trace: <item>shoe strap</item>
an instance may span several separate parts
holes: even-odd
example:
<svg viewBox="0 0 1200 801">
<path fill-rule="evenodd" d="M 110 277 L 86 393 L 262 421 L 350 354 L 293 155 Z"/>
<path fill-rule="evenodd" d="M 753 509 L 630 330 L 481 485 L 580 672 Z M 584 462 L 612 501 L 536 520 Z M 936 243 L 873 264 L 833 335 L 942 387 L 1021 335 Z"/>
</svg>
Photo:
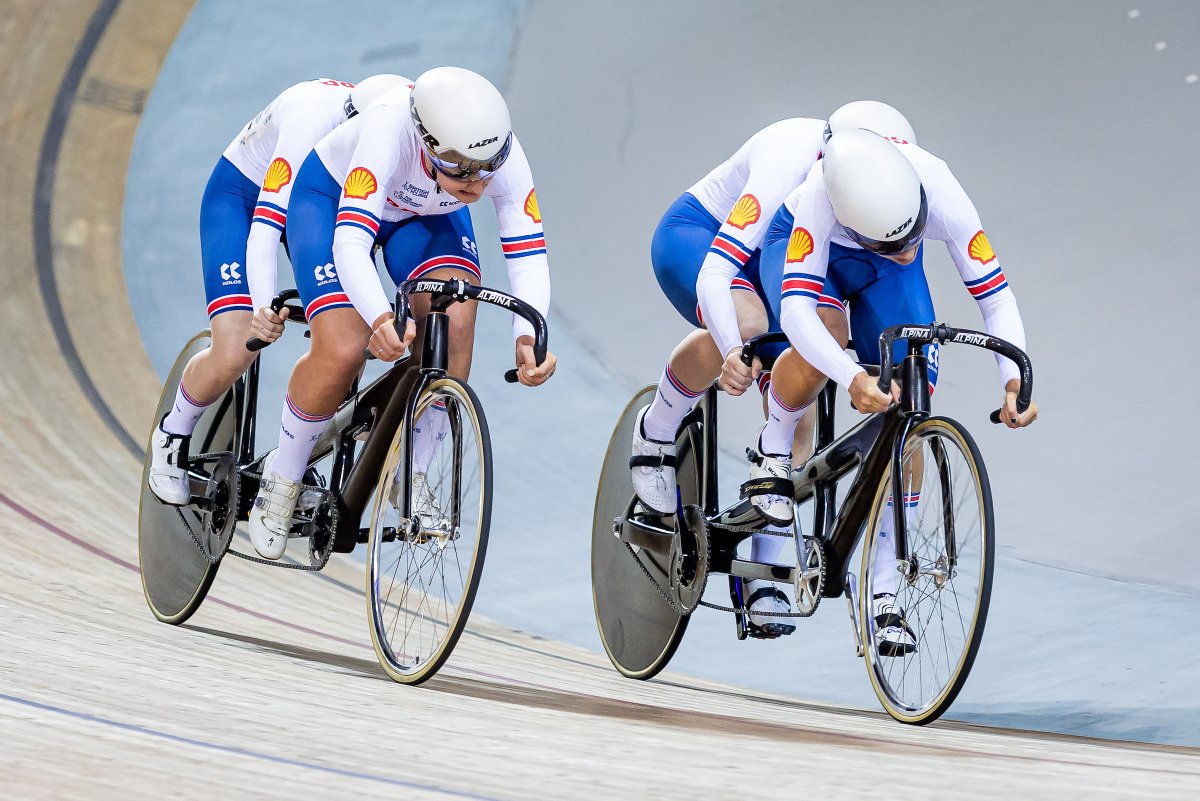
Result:
<svg viewBox="0 0 1200 801">
<path fill-rule="evenodd" d="M 629 468 L 646 467 L 651 467 L 655 468 L 664 467 L 676 468 L 676 460 L 675 456 L 668 454 L 660 454 L 658 455 L 635 455 L 630 458 L 629 463 Z"/>
<path fill-rule="evenodd" d="M 790 609 L 790 604 L 786 595 L 776 587 L 772 585 L 770 586 L 760 587 L 750 594 L 746 602 L 746 608 L 749 609 L 754 603 L 767 597 L 774 597 L 788 604 Z"/>
<path fill-rule="evenodd" d="M 742 499 L 765 495 L 780 495 L 790 499 L 795 488 L 790 478 L 766 477 L 748 480 L 741 485 L 739 496 Z"/>
</svg>

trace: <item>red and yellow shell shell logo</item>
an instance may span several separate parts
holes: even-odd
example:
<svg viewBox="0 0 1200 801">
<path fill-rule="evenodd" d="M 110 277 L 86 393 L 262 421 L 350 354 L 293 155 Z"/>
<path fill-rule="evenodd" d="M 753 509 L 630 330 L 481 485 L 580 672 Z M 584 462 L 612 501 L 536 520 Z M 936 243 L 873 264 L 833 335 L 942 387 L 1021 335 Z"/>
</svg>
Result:
<svg viewBox="0 0 1200 801">
<path fill-rule="evenodd" d="M 980 229 L 969 242 L 968 253 L 971 258 L 978 261 L 982 264 L 986 264 L 997 257 L 985 233 Z"/>
<path fill-rule="evenodd" d="M 761 217 L 761 204 L 753 194 L 746 194 L 739 198 L 731 210 L 726 223 L 743 231 L 747 226 L 756 223 Z"/>
<path fill-rule="evenodd" d="M 535 190 L 531 189 L 524 203 L 524 212 L 536 223 L 542 223 L 541 217 Z"/>
<path fill-rule="evenodd" d="M 345 180 L 343 196 L 352 199 L 365 199 L 378 190 L 377 180 L 372 172 L 365 168 L 357 167 L 350 172 Z"/>
<path fill-rule="evenodd" d="M 290 183 L 292 179 L 292 171 L 288 161 L 278 156 L 271 163 L 266 172 L 262 188 L 266 192 L 276 193 L 283 187 Z"/>
<path fill-rule="evenodd" d="M 806 257 L 814 251 L 814 243 L 811 234 L 805 229 L 801 227 L 794 230 L 790 236 L 786 253 L 786 263 L 803 262 Z"/>
</svg>

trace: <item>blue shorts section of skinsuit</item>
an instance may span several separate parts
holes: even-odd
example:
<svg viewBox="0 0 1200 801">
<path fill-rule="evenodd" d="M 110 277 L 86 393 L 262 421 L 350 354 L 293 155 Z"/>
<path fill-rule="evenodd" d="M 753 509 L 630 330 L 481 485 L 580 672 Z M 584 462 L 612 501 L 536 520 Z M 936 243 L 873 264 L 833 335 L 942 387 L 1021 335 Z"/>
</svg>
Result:
<svg viewBox="0 0 1200 801">
<path fill-rule="evenodd" d="M 200 230 L 203 274 L 209 319 L 221 313 L 236 310 L 253 311 L 245 271 L 247 240 L 260 187 L 240 172 L 232 163 L 222 156 L 211 174 L 203 195 L 200 214 Z"/>
<path fill-rule="evenodd" d="M 298 173 L 289 206 L 286 228 L 296 282 L 308 319 L 331 308 L 353 308 L 334 269 L 333 245 L 341 188 L 315 152 L 310 153 Z M 480 273 L 472 224 L 468 210 L 464 207 L 449 214 L 417 217 L 397 222 L 381 222 L 374 244 L 381 248 L 389 275 L 396 284 L 434 269 L 447 268 L 462 270 L 478 280 Z"/>
<path fill-rule="evenodd" d="M 912 264 L 901 265 L 867 251 L 830 243 L 829 262 L 820 305 L 835 308 L 839 304 L 847 309 L 857 360 L 863 364 L 879 364 L 879 335 L 886 328 L 900 324 L 928 324 L 934 321 L 935 312 L 923 266 L 923 244 Z M 786 249 L 794 224 L 793 215 L 785 208 L 779 208 L 767 232 L 762 250 L 760 275 L 775 320 L 780 312 Z M 936 344 L 925 348 L 929 364 L 929 382 L 935 386 L 938 370 L 938 352 Z M 897 340 L 893 353 L 898 364 L 907 353 L 907 340 Z"/>
<path fill-rule="evenodd" d="M 673 203 L 657 226 L 652 240 L 651 255 L 654 272 L 661 289 L 681 316 L 694 326 L 700 327 L 696 282 L 702 266 L 721 224 L 689 193 L 685 193 Z M 778 324 L 777 303 L 773 312 L 760 280 L 760 251 L 756 249 L 736 276 L 752 285 L 767 310 L 769 331 L 778 332 L 782 330 Z M 763 355 L 774 358 L 786 348 L 785 344 L 764 349 Z"/>
</svg>

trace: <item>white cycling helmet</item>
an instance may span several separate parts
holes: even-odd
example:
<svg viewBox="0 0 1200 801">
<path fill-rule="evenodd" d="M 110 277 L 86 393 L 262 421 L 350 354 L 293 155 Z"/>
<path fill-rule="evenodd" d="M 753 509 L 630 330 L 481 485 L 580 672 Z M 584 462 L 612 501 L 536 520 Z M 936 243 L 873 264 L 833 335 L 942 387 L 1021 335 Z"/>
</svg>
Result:
<svg viewBox="0 0 1200 801">
<path fill-rule="evenodd" d="M 439 67 L 423 73 L 416 81 L 410 96 L 410 109 L 413 121 L 430 157 L 438 171 L 457 179 L 485 178 L 498 169 L 508 157 L 512 144 L 511 120 L 507 106 L 499 91 L 484 77 L 468 70 L 456 67 Z"/>
<path fill-rule="evenodd" d="M 824 130 L 824 138 L 826 143 L 834 132 L 856 128 L 863 128 L 885 137 L 895 137 L 913 144 L 917 143 L 913 128 L 903 114 L 890 105 L 878 101 L 868 100 L 860 100 L 845 104 L 831 114 Z"/>
<path fill-rule="evenodd" d="M 869 251 L 881 255 L 893 255 L 907 251 L 919 244 L 925 230 L 928 211 L 927 198 L 919 176 L 910 162 L 892 142 L 868 130 L 854 128 L 834 133 L 826 144 L 822 161 L 824 178 L 828 196 L 838 221 L 845 229 L 850 239 Z"/>
<path fill-rule="evenodd" d="M 412 86 L 413 82 L 409 79 L 400 75 L 388 74 L 380 74 L 365 78 L 352 88 L 346 106 L 347 118 L 352 117 L 367 110 L 371 105 L 391 90 L 403 86 Z"/>
</svg>

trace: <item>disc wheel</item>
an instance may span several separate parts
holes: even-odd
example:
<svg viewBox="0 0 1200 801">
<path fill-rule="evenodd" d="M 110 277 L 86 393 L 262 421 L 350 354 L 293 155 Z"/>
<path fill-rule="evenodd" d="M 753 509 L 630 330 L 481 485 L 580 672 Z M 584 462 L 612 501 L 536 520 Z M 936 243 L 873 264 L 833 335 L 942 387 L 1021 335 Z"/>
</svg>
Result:
<svg viewBox="0 0 1200 801">
<path fill-rule="evenodd" d="M 995 541 L 993 508 L 987 473 L 977 447 L 967 431 L 952 419 L 932 418 L 914 425 L 906 441 L 903 456 L 903 484 L 905 497 L 915 505 L 905 504 L 910 559 L 907 565 L 896 561 L 893 538 L 880 538 L 881 523 L 892 511 L 887 504 L 892 493 L 890 469 L 885 475 L 874 502 L 868 529 L 870 534 L 863 552 L 861 610 L 864 649 L 870 682 L 886 711 L 895 719 L 908 724 L 926 724 L 939 718 L 950 706 L 966 682 L 983 635 L 991 592 Z M 896 611 L 916 648 L 900 647 L 879 640 L 881 627 L 872 613 L 875 595 L 894 592 Z M 885 616 L 881 622 L 894 624 L 898 618 Z"/>
<path fill-rule="evenodd" d="M 450 377 L 435 380 L 421 390 L 416 402 L 413 428 L 427 427 L 425 438 L 416 433 L 410 446 L 403 425 L 394 435 L 375 489 L 368 540 L 367 589 L 371 637 L 381 666 L 394 681 L 415 685 L 433 676 L 449 656 L 466 624 L 481 577 L 488 538 L 492 500 L 491 449 L 487 425 L 479 401 L 468 385 Z M 429 493 L 413 492 L 411 518 L 403 518 L 403 493 L 395 490 L 413 486 L 413 463 L 404 457 L 415 450 L 415 459 L 429 458 L 422 485 Z"/>
<path fill-rule="evenodd" d="M 145 449 L 138 523 L 138 543 L 140 570 L 145 598 L 154 616 L 163 623 L 180 624 L 187 620 L 202 603 L 213 581 L 232 532 L 238 494 L 236 475 L 229 459 L 193 464 L 192 472 L 207 476 L 207 493 L 227 508 L 205 511 L 192 506 L 178 507 L 162 504 L 148 488 L 151 450 L 149 437 Z M 233 389 L 209 406 L 200 419 L 192 436 L 190 454 L 194 457 L 204 453 L 233 452 L 237 427 L 237 415 Z M 172 407 L 184 369 L 191 358 L 209 346 L 210 334 L 204 331 L 192 338 L 184 347 L 168 375 L 150 427 L 151 437 L 160 420 Z"/>
<path fill-rule="evenodd" d="M 594 509 L 592 541 L 592 585 L 595 616 L 604 648 L 615 668 L 628 678 L 650 679 L 664 668 L 675 652 L 690 620 L 665 600 L 649 576 L 663 588 L 670 588 L 671 560 L 644 549 L 632 549 L 614 533 L 614 519 L 623 519 L 635 505 L 629 464 L 634 421 L 641 408 L 652 401 L 657 388 L 651 385 L 636 394 L 620 415 L 604 458 Z M 685 430 L 677 441 L 677 476 L 683 505 L 699 505 L 698 425 Z"/>
</svg>

